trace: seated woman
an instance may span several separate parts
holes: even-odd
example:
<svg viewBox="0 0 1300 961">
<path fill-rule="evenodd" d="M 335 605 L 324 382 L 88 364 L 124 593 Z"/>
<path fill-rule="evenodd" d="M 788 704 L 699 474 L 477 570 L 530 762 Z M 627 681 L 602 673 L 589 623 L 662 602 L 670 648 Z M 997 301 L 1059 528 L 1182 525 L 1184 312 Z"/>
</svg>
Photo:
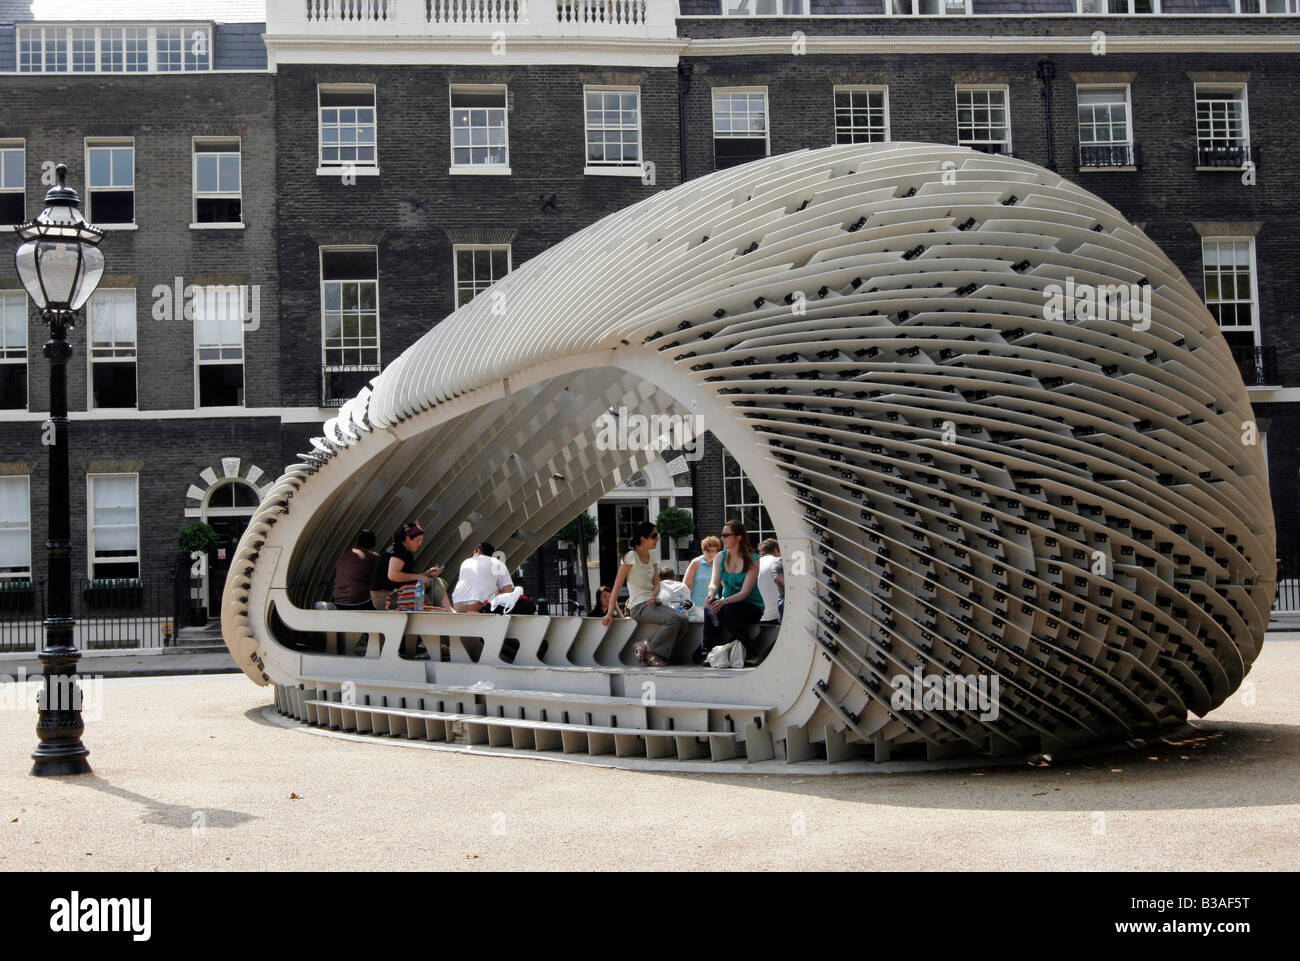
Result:
<svg viewBox="0 0 1300 961">
<path fill-rule="evenodd" d="M 424 531 L 417 523 L 407 523 L 395 532 L 392 545 L 378 556 L 371 585 L 371 596 L 376 609 L 413 609 L 415 605 L 414 585 L 418 580 L 425 587 L 426 607 L 430 603 L 450 611 L 444 582 L 438 576 L 443 572 L 439 566 L 432 567 L 422 573 L 415 570 L 414 554 L 423 546 Z M 409 588 L 403 597 L 406 607 L 400 607 L 391 602 L 394 594 L 404 587 Z"/>
<path fill-rule="evenodd" d="M 757 584 L 759 570 L 758 555 L 750 543 L 746 529 L 739 521 L 734 519 L 726 522 L 721 533 L 723 548 L 715 559 L 707 597 L 707 612 L 704 624 L 702 648 L 692 657 L 700 664 L 713 647 L 727 643 L 728 639 L 747 640 L 749 627 L 758 623 L 763 613 L 764 602 Z"/>
<path fill-rule="evenodd" d="M 701 542 L 702 554 L 689 563 L 682 581 L 690 591 L 692 607 L 688 613 L 688 619 L 695 623 L 702 621 L 704 613 L 714 558 L 722 546 L 718 537 L 710 535 Z"/>
<path fill-rule="evenodd" d="M 714 559 L 722 545 L 718 537 L 710 535 L 701 541 L 701 555 L 693 559 L 688 565 L 682 581 L 691 592 L 691 599 L 694 605 L 701 608 L 705 606 Z"/>
<path fill-rule="evenodd" d="M 626 613 L 616 602 L 611 606 L 611 592 L 609 586 L 601 585 L 598 589 L 595 610 L 600 611 L 611 611 L 613 617 L 627 617 Z"/>
<path fill-rule="evenodd" d="M 614 616 L 613 609 L 619 591 L 625 580 L 629 590 L 628 611 L 631 618 L 661 626 L 648 641 L 638 641 L 634 647 L 639 662 L 658 667 L 669 665 L 677 641 L 689 631 L 689 623 L 682 612 L 667 608 L 657 603 L 659 579 L 655 563 L 650 558 L 650 550 L 657 545 L 659 534 L 651 522 L 640 522 L 634 530 L 630 549 L 623 557 L 602 622 L 607 626 L 611 624 Z"/>
</svg>

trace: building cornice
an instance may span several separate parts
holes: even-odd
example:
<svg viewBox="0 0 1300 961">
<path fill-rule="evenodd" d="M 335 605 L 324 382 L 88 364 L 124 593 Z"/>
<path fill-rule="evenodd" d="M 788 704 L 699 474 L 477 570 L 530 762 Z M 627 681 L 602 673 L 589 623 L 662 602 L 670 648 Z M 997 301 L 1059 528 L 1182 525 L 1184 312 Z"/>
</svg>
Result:
<svg viewBox="0 0 1300 961">
<path fill-rule="evenodd" d="M 1104 43 L 1104 53 L 1300 53 L 1300 35 L 1135 35 L 1089 34 L 1074 36 L 837 36 L 650 39 L 642 38 L 586 38 L 510 37 L 504 55 L 493 55 L 494 40 L 482 37 L 278 36 L 264 35 L 272 70 L 276 63 L 370 62 L 376 64 L 494 63 L 513 66 L 528 63 L 576 63 L 666 66 L 681 57 L 728 57 L 792 55 L 796 41 L 801 55 L 942 54 L 1090 54 Z"/>
<path fill-rule="evenodd" d="M 1100 33 L 1074 36 L 1025 36 L 1007 37 L 985 36 L 912 36 L 806 37 L 797 39 L 803 55 L 910 53 L 915 54 L 1012 53 L 1092 53 L 1098 44 L 1104 44 L 1104 53 L 1184 53 L 1203 52 L 1284 53 L 1300 51 L 1300 35 L 1245 35 L 1125 36 Z M 745 56 L 790 53 L 794 40 L 787 36 L 689 40 L 684 56 Z"/>
</svg>

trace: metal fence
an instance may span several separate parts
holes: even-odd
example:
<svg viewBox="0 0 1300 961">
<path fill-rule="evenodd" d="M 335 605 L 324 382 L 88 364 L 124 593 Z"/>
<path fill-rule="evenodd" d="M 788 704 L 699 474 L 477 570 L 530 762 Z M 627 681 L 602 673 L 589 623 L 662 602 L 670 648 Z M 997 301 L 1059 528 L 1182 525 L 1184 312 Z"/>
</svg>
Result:
<svg viewBox="0 0 1300 961">
<path fill-rule="evenodd" d="M 74 637 L 77 647 L 83 650 L 159 647 L 173 644 L 178 623 L 183 627 L 188 621 L 188 606 L 180 610 L 175 575 L 150 578 L 106 581 L 73 579 L 72 614 L 75 620 Z M 44 642 L 44 620 L 47 612 L 45 579 L 10 583 L 0 589 L 0 651 L 38 651 Z"/>
<path fill-rule="evenodd" d="M 1300 551 L 1282 553 L 1278 558 L 1277 581 L 1277 595 L 1273 608 L 1274 613 L 1300 613 Z"/>
</svg>

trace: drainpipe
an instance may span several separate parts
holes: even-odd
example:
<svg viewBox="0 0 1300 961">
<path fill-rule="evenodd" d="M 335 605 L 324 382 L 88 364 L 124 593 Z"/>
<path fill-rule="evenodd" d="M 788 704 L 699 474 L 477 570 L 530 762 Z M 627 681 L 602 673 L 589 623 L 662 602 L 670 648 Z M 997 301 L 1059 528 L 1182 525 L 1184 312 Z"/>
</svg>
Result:
<svg viewBox="0 0 1300 961">
<path fill-rule="evenodd" d="M 1044 101 L 1045 115 L 1047 161 L 1046 166 L 1049 170 L 1057 171 L 1054 147 L 1054 136 L 1052 118 L 1051 82 L 1055 74 L 1055 66 L 1053 61 L 1044 59 L 1039 61 L 1037 65 L 1036 76 L 1041 82 L 1041 95 Z"/>
<path fill-rule="evenodd" d="M 679 83 L 678 98 L 679 152 L 679 183 L 685 183 L 687 179 L 687 159 L 685 105 L 686 94 L 690 91 L 694 65 L 685 61 L 679 61 L 678 66 Z"/>
</svg>

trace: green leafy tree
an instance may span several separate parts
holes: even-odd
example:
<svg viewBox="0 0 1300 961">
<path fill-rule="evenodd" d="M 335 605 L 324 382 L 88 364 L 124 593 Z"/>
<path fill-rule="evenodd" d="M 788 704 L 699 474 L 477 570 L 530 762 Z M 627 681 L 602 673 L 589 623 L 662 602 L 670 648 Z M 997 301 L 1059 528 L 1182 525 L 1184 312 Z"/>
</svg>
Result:
<svg viewBox="0 0 1300 961">
<path fill-rule="evenodd" d="M 178 544 L 183 551 L 206 553 L 215 548 L 219 541 L 219 537 L 213 527 L 203 522 L 196 521 L 182 527 L 178 534 Z"/>
<path fill-rule="evenodd" d="M 567 524 L 558 532 L 557 537 L 562 540 L 572 543 L 580 543 L 585 547 L 589 545 L 596 540 L 599 531 L 596 519 L 589 513 L 584 512 L 572 521 Z"/>
<path fill-rule="evenodd" d="M 694 532 L 694 523 L 692 513 L 682 508 L 670 506 L 661 511 L 656 520 L 656 525 L 660 533 L 664 537 L 674 540 L 691 536 Z"/>
</svg>

